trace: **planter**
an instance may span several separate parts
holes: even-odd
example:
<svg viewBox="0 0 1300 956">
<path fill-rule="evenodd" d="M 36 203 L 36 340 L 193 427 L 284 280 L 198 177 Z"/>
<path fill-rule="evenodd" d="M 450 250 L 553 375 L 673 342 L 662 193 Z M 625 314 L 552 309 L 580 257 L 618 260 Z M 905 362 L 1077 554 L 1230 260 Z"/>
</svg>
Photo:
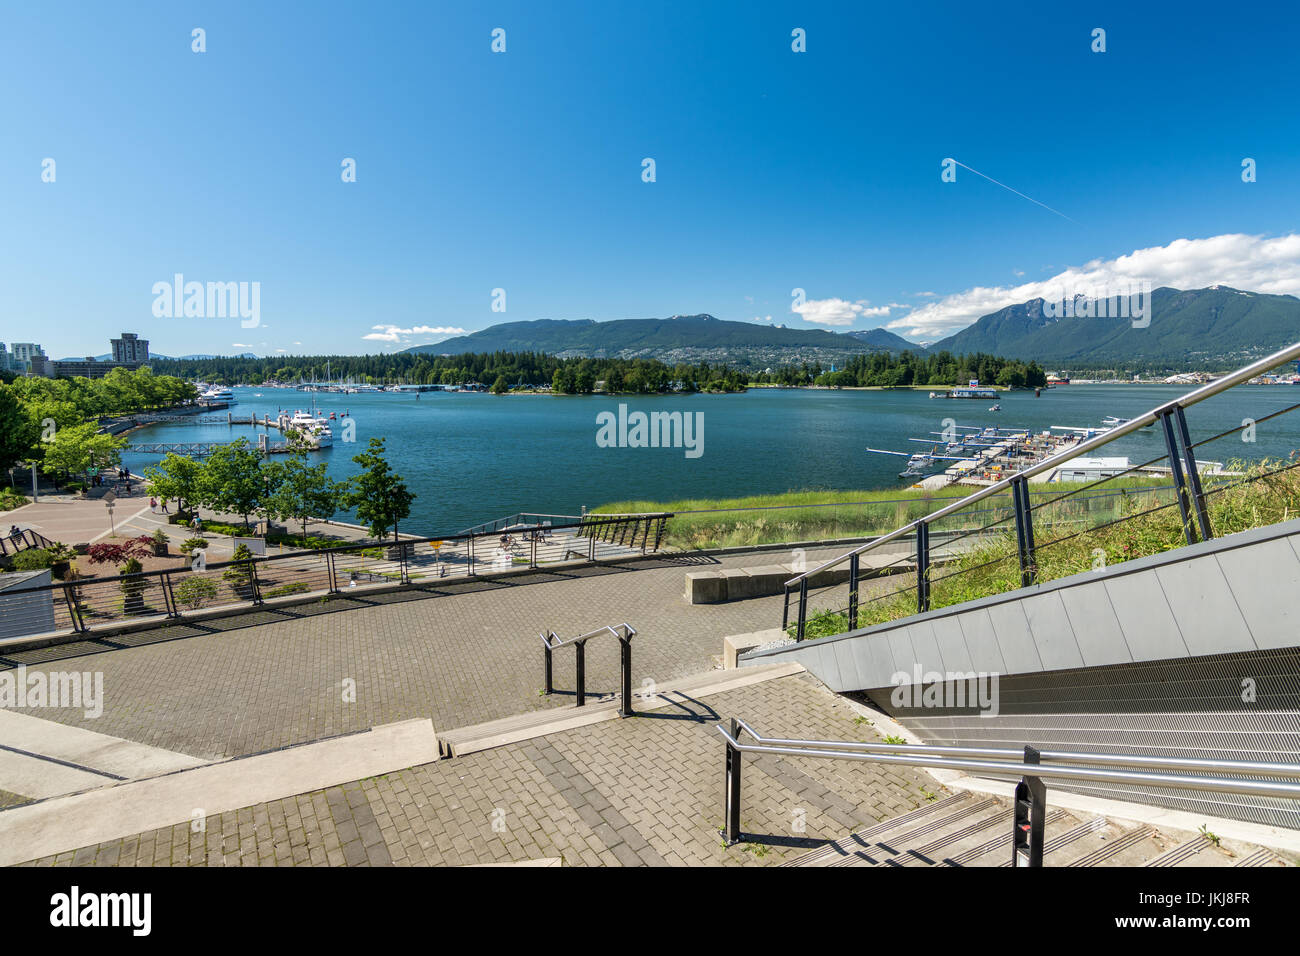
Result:
<svg viewBox="0 0 1300 956">
<path fill-rule="evenodd" d="M 50 570 L 53 577 L 60 580 L 65 580 L 70 569 L 70 561 L 60 561 L 51 565 Z"/>
<path fill-rule="evenodd" d="M 167 542 L 156 543 L 153 544 L 153 555 L 156 557 L 165 557 L 169 556 L 169 546 Z"/>
</svg>

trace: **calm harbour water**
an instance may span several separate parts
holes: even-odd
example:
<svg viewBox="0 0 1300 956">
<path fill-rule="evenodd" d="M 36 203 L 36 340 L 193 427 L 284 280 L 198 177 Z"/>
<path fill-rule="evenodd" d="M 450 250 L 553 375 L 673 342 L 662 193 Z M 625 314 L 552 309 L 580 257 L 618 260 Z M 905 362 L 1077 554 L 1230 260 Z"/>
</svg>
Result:
<svg viewBox="0 0 1300 956">
<path fill-rule="evenodd" d="M 1052 425 L 1095 426 L 1107 415 L 1131 417 L 1190 390 L 1185 386 L 1137 385 L 1073 385 L 1047 390 L 1004 393 L 1000 412 L 989 412 L 990 401 L 931 400 L 926 391 L 847 391 L 755 389 L 743 394 L 624 397 L 493 396 L 485 393 L 314 394 L 321 414 L 350 412 L 356 423 L 356 444 L 342 443 L 342 427 L 335 423 L 335 446 L 312 455 L 329 463 L 332 476 L 345 479 L 358 468 L 350 459 L 374 436 L 386 437 L 389 459 L 417 496 L 406 531 L 450 534 L 477 523 L 521 511 L 570 514 L 611 501 L 634 499 L 666 501 L 697 497 L 729 497 L 807 489 L 857 490 L 906 487 L 897 477 L 904 459 L 867 453 L 866 446 L 912 452 L 928 447 L 906 440 L 940 430 L 947 416 L 962 425 L 1026 426 L 1040 431 Z M 703 412 L 703 455 L 688 459 L 683 448 L 604 448 L 596 446 L 597 414 L 617 411 L 621 402 L 631 411 Z M 1293 386 L 1243 386 L 1193 407 L 1186 413 L 1194 442 L 1300 401 L 1300 388 Z M 1256 443 L 1247 445 L 1235 434 L 1197 452 L 1200 459 L 1283 457 L 1300 446 L 1300 414 L 1290 414 L 1258 426 Z M 159 424 L 130 434 L 133 442 L 255 439 L 249 426 Z M 285 389 L 237 388 L 234 415 L 276 415 L 279 409 L 309 408 L 314 395 Z M 1155 428 L 1116 441 L 1099 454 L 1145 460 L 1162 453 L 1163 439 Z M 137 472 L 160 456 L 127 454 L 124 462 Z"/>
</svg>

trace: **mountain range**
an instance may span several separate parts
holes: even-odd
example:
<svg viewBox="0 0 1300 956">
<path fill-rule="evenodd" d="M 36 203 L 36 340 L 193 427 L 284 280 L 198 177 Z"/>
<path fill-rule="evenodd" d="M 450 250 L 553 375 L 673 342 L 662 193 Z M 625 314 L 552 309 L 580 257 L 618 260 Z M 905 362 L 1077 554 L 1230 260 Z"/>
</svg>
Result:
<svg viewBox="0 0 1300 956">
<path fill-rule="evenodd" d="M 707 315 L 601 321 L 547 319 L 504 323 L 431 345 L 415 346 L 404 351 L 428 354 L 455 354 L 467 352 L 542 352 L 563 357 L 578 356 L 658 359 L 667 362 L 713 362 L 755 368 L 812 362 L 834 363 L 861 352 L 925 353 L 945 350 L 957 354 L 986 353 L 1066 368 L 1223 368 L 1243 364 L 1300 339 L 1300 300 L 1293 296 L 1243 291 L 1219 285 L 1197 290 L 1155 289 L 1149 295 L 1149 321 L 1128 318 L 1063 315 L 1040 298 L 1009 306 L 984 316 L 966 328 L 926 347 L 883 329 L 836 332 L 723 320 Z"/>
<path fill-rule="evenodd" d="M 982 352 L 1013 358 L 1034 359 L 1041 363 L 1096 368 L 1162 364 L 1175 368 L 1220 367 L 1239 365 L 1271 353 L 1300 339 L 1300 300 L 1293 296 L 1248 292 L 1220 285 L 1185 291 L 1161 286 L 1150 293 L 1150 321 L 1115 317 L 1114 299 L 1109 300 L 1111 317 L 1057 317 L 1061 305 L 1045 308 L 1041 297 L 987 314 L 966 328 L 929 346 L 931 350 L 947 350 L 959 355 Z"/>
<path fill-rule="evenodd" d="M 695 363 L 705 361 L 754 366 L 835 360 L 864 352 L 918 350 L 917 346 L 886 330 L 875 329 L 838 333 L 817 329 L 798 329 L 719 319 L 705 313 L 659 319 L 631 319 L 606 321 L 546 319 L 505 323 L 431 345 L 415 346 L 404 351 L 429 354 L 455 354 L 467 352 L 541 352 L 562 357 L 581 356 L 604 358 L 653 358 L 667 362 Z"/>
</svg>

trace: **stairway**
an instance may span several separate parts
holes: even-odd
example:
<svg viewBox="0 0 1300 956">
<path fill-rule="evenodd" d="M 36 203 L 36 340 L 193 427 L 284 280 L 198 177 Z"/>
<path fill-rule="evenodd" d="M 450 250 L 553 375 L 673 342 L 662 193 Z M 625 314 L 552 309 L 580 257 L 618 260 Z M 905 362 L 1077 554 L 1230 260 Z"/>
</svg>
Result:
<svg viewBox="0 0 1300 956">
<path fill-rule="evenodd" d="M 784 866 L 991 866 L 1011 866 L 1012 811 L 1009 799 L 960 791 L 887 821 L 882 822 L 780 864 Z M 1203 834 L 1160 830 L 1146 824 L 1128 825 L 1100 816 L 1081 816 L 1050 805 L 1045 819 L 1044 866 L 1250 867 L 1287 864 L 1269 849 Z"/>
</svg>

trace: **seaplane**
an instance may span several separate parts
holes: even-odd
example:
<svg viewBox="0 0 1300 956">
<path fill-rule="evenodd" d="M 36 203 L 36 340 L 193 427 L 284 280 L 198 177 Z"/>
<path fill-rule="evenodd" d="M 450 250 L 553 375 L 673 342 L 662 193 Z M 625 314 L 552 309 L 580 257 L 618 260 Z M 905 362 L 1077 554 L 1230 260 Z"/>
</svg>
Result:
<svg viewBox="0 0 1300 956">
<path fill-rule="evenodd" d="M 911 453 L 872 448 L 868 447 L 866 450 L 873 453 L 904 457 L 908 459 L 906 468 L 898 474 L 899 478 L 923 477 L 943 470 L 949 466 L 938 464 L 942 462 L 968 461 L 979 455 L 946 455 L 936 454 L 934 450 L 927 453 Z"/>
</svg>

